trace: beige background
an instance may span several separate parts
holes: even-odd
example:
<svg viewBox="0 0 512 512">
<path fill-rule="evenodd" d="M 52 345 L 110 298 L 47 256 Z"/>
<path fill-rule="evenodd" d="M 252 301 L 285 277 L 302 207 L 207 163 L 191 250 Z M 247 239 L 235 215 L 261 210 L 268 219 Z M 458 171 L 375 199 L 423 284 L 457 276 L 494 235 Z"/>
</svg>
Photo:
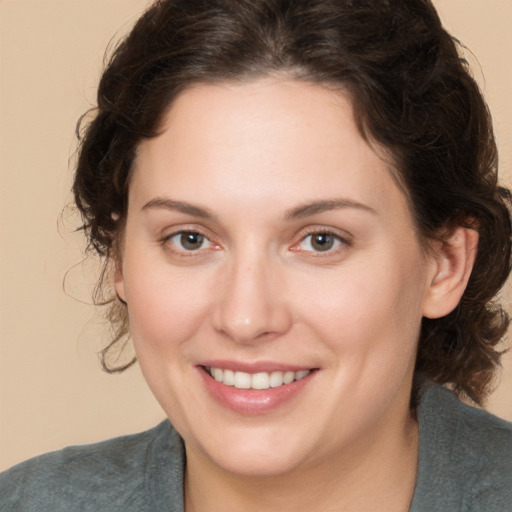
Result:
<svg viewBox="0 0 512 512">
<path fill-rule="evenodd" d="M 113 35 L 124 33 L 149 1 L 143 0 L 0 0 L 0 394 L 0 469 L 31 456 L 69 444 L 89 442 L 150 427 L 164 417 L 143 381 L 137 367 L 120 376 L 109 376 L 100 371 L 95 353 L 108 333 L 88 299 L 94 279 L 89 265 L 82 265 L 82 241 L 79 234 L 72 234 L 73 220 L 67 213 L 59 222 L 60 211 L 70 199 L 72 156 L 75 148 L 74 127 L 77 117 L 94 103 L 95 87 L 105 48 Z M 502 179 L 510 184 L 512 180 L 512 101 L 509 91 L 512 84 L 512 34 L 508 28 L 512 17 L 512 0 L 436 0 L 436 4 L 448 28 L 470 47 L 480 64 L 470 55 L 476 75 L 487 95 L 494 117 L 502 155 Z M 512 421 L 512 358 L 508 357 L 500 385 L 489 403 L 489 410 Z M 61 285 L 68 270 L 66 293 Z"/>
</svg>

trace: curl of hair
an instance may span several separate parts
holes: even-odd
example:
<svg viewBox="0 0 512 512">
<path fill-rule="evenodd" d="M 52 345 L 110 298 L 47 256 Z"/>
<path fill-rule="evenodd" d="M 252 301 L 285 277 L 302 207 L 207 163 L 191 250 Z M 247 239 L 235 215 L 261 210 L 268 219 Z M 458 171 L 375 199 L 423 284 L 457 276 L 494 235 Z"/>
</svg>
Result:
<svg viewBox="0 0 512 512">
<path fill-rule="evenodd" d="M 510 193 L 497 185 L 497 152 L 488 109 L 454 38 L 445 31 L 430 0 L 162 0 L 154 3 L 141 17 L 129 35 L 115 50 L 102 76 L 98 91 L 98 104 L 93 121 L 80 128 L 80 147 L 73 191 L 90 247 L 108 262 L 118 259 L 118 248 L 127 209 L 127 197 L 133 161 L 139 142 L 157 135 L 163 118 L 176 96 L 191 84 L 249 80 L 262 75 L 278 74 L 331 87 L 351 96 L 355 119 L 362 136 L 391 155 L 397 180 L 407 196 L 420 239 L 427 243 L 460 224 L 479 230 L 478 252 L 471 278 L 458 307 L 444 318 L 423 320 L 418 350 L 412 404 L 416 401 L 419 384 L 425 377 L 453 387 L 454 391 L 480 404 L 488 391 L 501 355 L 496 347 L 508 327 L 508 317 L 494 299 L 510 273 L 511 247 Z M 103 352 L 103 365 L 109 369 L 108 356 L 128 334 L 126 308 L 112 295 L 113 340 Z"/>
</svg>

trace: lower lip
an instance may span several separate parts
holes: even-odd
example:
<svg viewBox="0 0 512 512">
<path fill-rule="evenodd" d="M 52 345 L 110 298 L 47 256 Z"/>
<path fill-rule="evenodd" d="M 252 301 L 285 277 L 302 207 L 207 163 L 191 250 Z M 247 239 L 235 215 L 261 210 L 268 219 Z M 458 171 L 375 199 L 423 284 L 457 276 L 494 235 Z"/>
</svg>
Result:
<svg viewBox="0 0 512 512">
<path fill-rule="evenodd" d="M 296 396 L 308 385 L 316 371 L 312 371 L 305 377 L 297 381 L 274 388 L 270 388 L 262 390 L 246 389 L 239 389 L 232 386 L 227 386 L 217 381 L 201 367 L 198 367 L 199 373 L 207 390 L 214 399 L 223 406 L 237 413 L 248 415 L 257 415 L 270 412 L 290 401 Z"/>
</svg>

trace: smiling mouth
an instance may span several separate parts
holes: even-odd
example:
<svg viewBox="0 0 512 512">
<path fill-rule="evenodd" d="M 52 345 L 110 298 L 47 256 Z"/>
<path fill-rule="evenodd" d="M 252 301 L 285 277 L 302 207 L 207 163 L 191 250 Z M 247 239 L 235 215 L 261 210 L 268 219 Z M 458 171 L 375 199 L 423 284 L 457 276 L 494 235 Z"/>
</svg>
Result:
<svg viewBox="0 0 512 512">
<path fill-rule="evenodd" d="M 245 372 L 206 366 L 202 368 L 214 379 L 219 383 L 239 389 L 246 389 L 263 390 L 271 388 L 277 388 L 302 379 L 311 373 L 313 369 L 294 371 L 281 371 L 250 373 Z"/>
</svg>

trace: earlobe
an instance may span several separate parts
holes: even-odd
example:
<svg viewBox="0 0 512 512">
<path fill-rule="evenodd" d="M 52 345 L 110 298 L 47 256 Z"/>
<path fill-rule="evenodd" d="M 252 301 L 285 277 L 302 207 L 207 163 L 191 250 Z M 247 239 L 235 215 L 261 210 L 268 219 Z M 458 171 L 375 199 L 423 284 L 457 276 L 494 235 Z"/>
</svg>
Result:
<svg viewBox="0 0 512 512">
<path fill-rule="evenodd" d="M 469 280 L 476 256 L 478 244 L 478 233 L 475 229 L 459 226 L 449 233 L 443 240 L 438 242 L 433 257 L 433 271 L 423 308 L 423 315 L 428 318 L 440 318 L 450 313 L 458 304 L 463 294 Z"/>
</svg>

